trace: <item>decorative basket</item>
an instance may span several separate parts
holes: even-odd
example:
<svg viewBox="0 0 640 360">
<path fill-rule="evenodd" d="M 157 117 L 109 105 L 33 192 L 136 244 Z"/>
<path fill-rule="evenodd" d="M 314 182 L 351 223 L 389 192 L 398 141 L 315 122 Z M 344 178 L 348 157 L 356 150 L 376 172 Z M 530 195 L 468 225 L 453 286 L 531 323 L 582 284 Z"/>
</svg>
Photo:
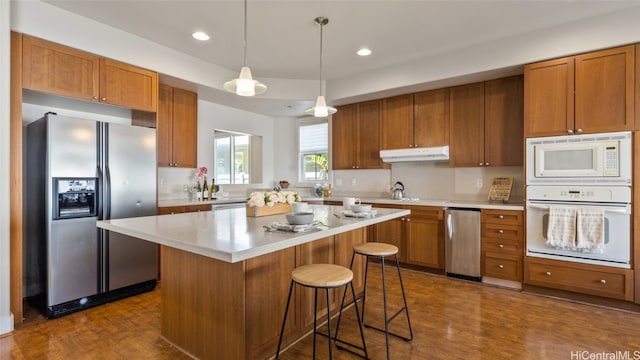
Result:
<svg viewBox="0 0 640 360">
<path fill-rule="evenodd" d="M 248 205 L 246 207 L 246 212 L 248 217 L 258 217 L 270 215 L 283 214 L 292 212 L 292 205 L 287 203 L 278 203 L 271 207 L 267 206 L 257 207 L 252 207 Z"/>
</svg>

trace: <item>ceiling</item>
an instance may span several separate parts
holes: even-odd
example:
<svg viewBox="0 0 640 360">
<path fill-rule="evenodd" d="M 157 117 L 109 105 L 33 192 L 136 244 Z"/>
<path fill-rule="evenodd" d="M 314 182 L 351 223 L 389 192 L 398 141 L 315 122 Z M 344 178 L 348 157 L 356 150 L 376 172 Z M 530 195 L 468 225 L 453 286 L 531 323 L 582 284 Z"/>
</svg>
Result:
<svg viewBox="0 0 640 360">
<path fill-rule="evenodd" d="M 347 0 L 338 1 L 290 0 L 284 1 L 248 0 L 248 63 L 255 78 L 299 79 L 316 80 L 319 75 L 319 26 L 314 23 L 315 16 L 329 17 L 329 24 L 324 27 L 323 78 L 330 82 L 381 69 L 386 69 L 461 49 L 526 34 L 531 34 L 592 17 L 640 6 L 639 1 L 526 1 L 514 0 L 492 1 L 411 1 L 389 0 L 385 1 Z M 239 0 L 188 1 L 184 0 L 44 0 L 50 4 L 139 36 L 238 73 L 243 61 L 243 2 Z M 212 37 L 209 41 L 203 42 L 192 39 L 191 34 L 195 31 L 204 31 Z M 373 52 L 369 57 L 358 57 L 355 52 L 361 47 L 369 47 Z M 239 100 L 229 98 L 230 103 Z"/>
</svg>

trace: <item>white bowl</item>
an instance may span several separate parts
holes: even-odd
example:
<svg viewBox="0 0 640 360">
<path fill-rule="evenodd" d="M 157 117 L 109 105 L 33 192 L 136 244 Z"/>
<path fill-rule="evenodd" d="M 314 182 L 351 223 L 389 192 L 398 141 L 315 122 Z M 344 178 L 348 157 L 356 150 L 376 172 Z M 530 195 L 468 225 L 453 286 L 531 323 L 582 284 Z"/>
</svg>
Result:
<svg viewBox="0 0 640 360">
<path fill-rule="evenodd" d="M 286 215 L 287 222 L 291 225 L 304 225 L 309 224 L 313 221 L 314 217 L 314 213 L 292 213 Z"/>
<path fill-rule="evenodd" d="M 354 204 L 356 205 L 351 205 L 351 210 L 355 213 L 357 213 L 370 212 L 372 208 L 372 205 Z"/>
</svg>

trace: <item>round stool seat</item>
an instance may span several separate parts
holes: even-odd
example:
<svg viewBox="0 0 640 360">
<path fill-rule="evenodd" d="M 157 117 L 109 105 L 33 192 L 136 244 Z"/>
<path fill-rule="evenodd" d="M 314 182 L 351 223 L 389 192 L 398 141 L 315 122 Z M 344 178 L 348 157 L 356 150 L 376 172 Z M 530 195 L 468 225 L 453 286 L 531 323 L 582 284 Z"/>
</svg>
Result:
<svg viewBox="0 0 640 360">
<path fill-rule="evenodd" d="M 325 288 L 340 287 L 349 283 L 353 278 L 353 272 L 348 268 L 342 266 L 331 264 L 312 264 L 308 265 L 304 265 L 296 268 L 292 271 L 292 278 L 295 282 L 306 286 L 320 288 Z"/>
<path fill-rule="evenodd" d="M 352 249 L 357 253 L 362 255 L 373 256 L 390 256 L 394 255 L 398 253 L 398 248 L 395 246 L 390 244 L 375 242 L 368 242 L 355 245 Z"/>
</svg>

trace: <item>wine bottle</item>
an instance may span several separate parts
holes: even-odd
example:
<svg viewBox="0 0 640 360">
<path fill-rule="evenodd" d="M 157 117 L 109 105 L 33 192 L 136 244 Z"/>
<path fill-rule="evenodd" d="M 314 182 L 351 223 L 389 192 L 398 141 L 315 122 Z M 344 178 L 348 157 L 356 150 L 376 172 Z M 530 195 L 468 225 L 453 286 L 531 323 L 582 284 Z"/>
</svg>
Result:
<svg viewBox="0 0 640 360">
<path fill-rule="evenodd" d="M 202 200 L 204 200 L 208 198 L 209 190 L 208 184 L 207 183 L 207 179 L 205 175 L 204 178 L 204 179 L 202 191 Z"/>
<path fill-rule="evenodd" d="M 214 199 L 214 194 L 216 193 L 215 184 L 215 180 L 216 179 L 212 178 L 212 182 L 210 186 L 209 193 L 209 199 L 212 200 Z"/>
</svg>

